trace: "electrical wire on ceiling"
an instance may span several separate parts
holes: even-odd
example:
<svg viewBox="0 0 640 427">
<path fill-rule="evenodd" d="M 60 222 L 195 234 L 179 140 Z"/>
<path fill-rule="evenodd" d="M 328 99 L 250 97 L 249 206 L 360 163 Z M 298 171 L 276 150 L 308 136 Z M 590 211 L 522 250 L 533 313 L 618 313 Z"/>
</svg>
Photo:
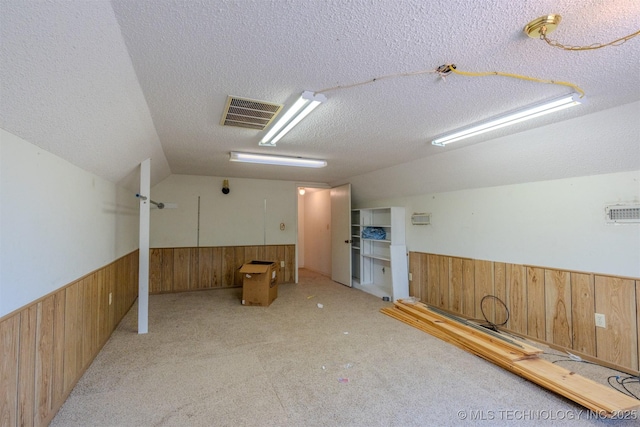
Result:
<svg viewBox="0 0 640 427">
<path fill-rule="evenodd" d="M 572 88 L 579 94 L 581 98 L 584 97 L 585 93 L 580 87 L 572 83 L 564 81 L 558 81 L 545 79 L 510 73 L 506 73 L 494 71 L 490 72 L 470 72 L 458 70 L 455 64 L 447 64 L 438 68 L 440 75 L 443 77 L 451 73 L 466 76 L 476 77 L 489 76 L 500 76 L 520 79 L 534 82 L 567 86 Z"/>
</svg>

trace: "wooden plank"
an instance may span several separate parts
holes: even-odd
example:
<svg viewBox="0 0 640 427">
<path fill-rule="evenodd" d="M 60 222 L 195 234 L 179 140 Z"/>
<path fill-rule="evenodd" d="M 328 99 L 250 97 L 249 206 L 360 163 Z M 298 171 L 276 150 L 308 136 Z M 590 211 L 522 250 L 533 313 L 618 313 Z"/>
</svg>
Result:
<svg viewBox="0 0 640 427">
<path fill-rule="evenodd" d="M 421 299 L 421 289 L 420 285 L 421 279 L 420 253 L 411 251 L 409 253 L 409 273 L 410 277 L 409 284 L 409 295 Z"/>
<path fill-rule="evenodd" d="M 149 294 L 156 294 L 162 292 L 162 276 L 163 268 L 162 264 L 163 260 L 163 249 L 153 248 L 150 251 L 150 256 L 149 263 L 150 267 L 149 280 Z"/>
<path fill-rule="evenodd" d="M 173 283 L 173 292 L 181 292 L 189 289 L 189 278 L 190 256 L 190 248 L 174 248 L 174 263 L 173 268 L 174 272 Z"/>
<path fill-rule="evenodd" d="M 464 299 L 463 284 L 463 260 L 460 258 L 451 258 L 450 275 L 450 292 L 449 309 L 457 313 L 463 313 L 463 303 Z"/>
<path fill-rule="evenodd" d="M 541 268 L 527 267 L 527 335 L 535 338 L 545 340 L 546 332 L 545 317 L 546 319 L 545 303 L 544 270 Z"/>
<path fill-rule="evenodd" d="M 573 348 L 572 314 L 571 309 L 572 305 L 570 272 L 558 270 L 545 269 L 545 278 L 544 282 L 545 290 L 545 313 L 546 335 L 546 341 L 556 344 L 563 347 Z"/>
<path fill-rule="evenodd" d="M 44 425 L 46 420 L 50 413 L 52 402 L 52 386 L 54 346 L 53 342 L 54 334 L 54 321 L 55 295 L 51 295 L 39 303 L 37 305 L 36 338 L 35 379 L 35 425 Z"/>
<path fill-rule="evenodd" d="M 20 320 L 21 314 L 18 313 L 0 322 L 0 384 L 3 384 L 0 388 L 0 426 L 16 426 L 18 421 L 18 382 L 19 360 Z"/>
<path fill-rule="evenodd" d="M 475 302 L 475 318 L 477 319 L 484 320 L 485 315 L 489 321 L 494 322 L 494 317 L 493 302 L 484 305 L 484 315 L 483 315 L 481 306 L 482 298 L 488 295 L 494 295 L 494 280 L 493 263 L 490 261 L 474 260 Z"/>
<path fill-rule="evenodd" d="M 65 323 L 64 334 L 65 338 L 64 359 L 64 390 L 70 390 L 75 383 L 76 377 L 80 371 L 79 367 L 82 351 L 81 342 L 82 324 L 81 326 L 82 312 L 81 299 L 79 296 L 81 288 L 78 281 L 66 288 L 65 305 Z M 80 353 L 80 360 L 78 360 L 78 353 Z M 79 346 L 80 352 L 77 351 Z"/>
<path fill-rule="evenodd" d="M 286 245 L 285 250 L 285 262 L 288 273 L 287 283 L 295 283 L 296 277 L 296 245 Z M 236 285 L 241 286 L 241 284 L 236 283 Z"/>
<path fill-rule="evenodd" d="M 506 291 L 506 264 L 501 262 L 494 262 L 494 296 L 496 297 L 506 305 L 507 304 Z M 498 301 L 493 299 L 494 320 L 495 325 L 502 325 L 507 319 L 507 309 Z"/>
<path fill-rule="evenodd" d="M 426 301 L 427 303 L 435 306 L 439 305 L 439 255 L 427 254 L 427 297 Z"/>
<path fill-rule="evenodd" d="M 291 283 L 290 272 L 287 265 L 286 260 L 286 245 L 277 245 L 277 256 L 280 263 L 283 263 L 283 266 L 280 267 L 280 275 L 279 279 L 278 279 L 280 283 Z"/>
<path fill-rule="evenodd" d="M 509 330 L 527 335 L 527 282 L 526 269 L 523 265 L 511 264 L 507 264 L 505 268 L 506 278 L 506 303 L 510 314 L 510 318 L 506 326 Z"/>
<path fill-rule="evenodd" d="M 95 309 L 92 305 L 93 304 L 92 291 L 92 275 L 90 275 L 81 280 L 81 286 L 83 289 L 83 297 L 81 302 L 82 310 L 82 323 L 83 327 L 82 342 L 82 354 L 81 371 L 88 366 L 92 359 L 92 341 L 93 321 Z"/>
<path fill-rule="evenodd" d="M 596 356 L 596 331 L 594 314 L 595 313 L 594 278 L 592 274 L 575 273 L 571 273 L 571 315 L 573 338 L 573 349 L 589 355 Z"/>
<path fill-rule="evenodd" d="M 245 246 L 237 246 L 233 247 L 234 251 L 235 262 L 234 281 L 234 286 L 242 287 L 243 281 L 243 277 L 239 270 L 245 262 Z"/>
<path fill-rule="evenodd" d="M 210 247 L 199 248 L 199 252 L 198 273 L 198 284 L 200 289 L 209 289 L 213 287 L 213 258 L 214 248 Z"/>
<path fill-rule="evenodd" d="M 439 271 L 438 278 L 438 306 L 442 308 L 449 309 L 450 295 L 449 282 L 450 270 L 450 257 L 444 256 L 438 256 L 438 267 Z"/>
<path fill-rule="evenodd" d="M 18 413 L 17 424 L 21 426 L 34 426 L 35 396 L 35 362 L 36 350 L 37 304 L 21 310 L 20 315 L 19 369 L 18 376 Z"/>
<path fill-rule="evenodd" d="M 200 254 L 201 248 L 190 248 L 189 251 L 190 254 L 189 259 L 189 280 L 188 289 L 191 290 L 202 289 L 200 282 L 199 266 L 200 258 Z"/>
<path fill-rule="evenodd" d="M 54 294 L 54 308 L 53 331 L 53 341 L 54 345 L 53 352 L 52 383 L 52 400 L 50 410 L 54 411 L 62 405 L 65 396 L 64 379 L 65 323 L 65 309 L 66 291 L 63 289 Z"/>
<path fill-rule="evenodd" d="M 108 319 L 109 325 L 110 332 L 114 330 L 117 324 L 116 322 L 115 309 L 115 292 L 116 288 L 115 283 L 116 279 L 115 272 L 115 264 L 111 263 L 105 270 L 105 281 L 107 289 L 108 294 L 111 294 L 112 298 L 111 303 L 109 306 L 109 314 L 108 312 L 109 320 Z"/>
<path fill-rule="evenodd" d="M 245 262 L 249 262 L 255 260 L 260 260 L 261 258 L 259 252 L 259 247 L 257 246 L 244 246 L 244 256 Z"/>
<path fill-rule="evenodd" d="M 212 254 L 212 271 L 211 288 L 220 288 L 222 285 L 223 274 L 222 263 L 222 247 L 214 247 Z"/>
<path fill-rule="evenodd" d="M 423 302 L 428 302 L 430 298 L 429 293 L 429 260 L 429 255 L 425 253 L 420 253 L 420 275 L 421 279 L 419 285 L 421 298 L 419 299 Z"/>
<path fill-rule="evenodd" d="M 473 260 L 469 259 L 463 259 L 463 307 L 462 314 L 470 318 L 475 317 L 475 268 Z"/>
<path fill-rule="evenodd" d="M 235 274 L 236 270 L 235 257 L 235 251 L 234 247 L 222 247 L 222 276 L 221 287 L 231 287 L 235 286 Z"/>
<path fill-rule="evenodd" d="M 598 358 L 638 371 L 638 345 L 636 299 L 635 290 L 635 280 L 595 275 L 595 302 L 596 312 L 605 315 L 606 323 L 606 328 L 596 327 L 596 346 Z"/>
<path fill-rule="evenodd" d="M 637 333 L 638 361 L 638 366 L 636 370 L 640 371 L 640 280 L 636 280 L 636 309 L 637 329 Z"/>
<path fill-rule="evenodd" d="M 173 248 L 162 248 L 162 283 L 161 292 L 173 292 L 173 271 L 174 263 Z"/>
</svg>

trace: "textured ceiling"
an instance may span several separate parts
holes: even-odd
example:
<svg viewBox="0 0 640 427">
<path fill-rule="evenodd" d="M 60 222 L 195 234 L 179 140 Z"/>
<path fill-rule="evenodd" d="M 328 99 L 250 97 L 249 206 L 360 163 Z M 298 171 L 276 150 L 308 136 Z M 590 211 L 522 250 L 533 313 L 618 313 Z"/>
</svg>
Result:
<svg viewBox="0 0 640 427">
<path fill-rule="evenodd" d="M 125 178 L 143 158 L 153 157 L 154 183 L 171 173 L 337 183 L 369 172 L 432 157 L 430 165 L 446 171 L 477 158 L 481 145 L 530 129 L 572 119 L 640 100 L 640 36 L 620 46 L 570 53 L 524 35 L 521 28 L 532 19 L 550 13 L 561 13 L 564 21 L 550 37 L 570 46 L 606 42 L 640 30 L 640 3 L 636 0 L 547 0 L 525 1 L 499 0 L 418 0 L 386 1 L 262 0 L 46 1 L 0 0 L 1 71 L 0 127 L 114 182 Z M 329 99 L 273 147 L 257 147 L 263 131 L 219 125 L 228 95 L 291 105 L 300 93 L 368 81 L 383 76 L 432 69 L 444 63 L 455 63 L 460 71 L 498 71 L 574 83 L 586 92 L 588 104 L 443 148 L 431 146 L 430 139 L 443 132 L 512 109 L 570 92 L 569 87 L 495 76 L 483 77 L 448 76 L 445 80 L 432 73 L 378 80 L 366 85 L 323 92 Z M 330 165 L 316 170 L 230 163 L 227 155 L 229 150 L 324 158 Z M 615 162 L 600 163 L 587 157 L 577 173 L 585 175 L 615 171 Z M 513 162 L 514 157 L 531 155 L 525 146 L 520 152 L 513 147 L 510 157 L 499 155 L 492 159 L 492 171 Z M 550 167 L 565 168 L 573 161 L 568 149 L 565 154 L 537 153 L 540 158 L 556 155 Z M 476 176 L 469 176 L 455 188 L 473 187 L 477 179 L 495 177 L 488 168 L 479 168 Z M 544 171 L 539 176 L 531 172 L 526 179 L 547 179 L 555 174 Z M 631 135 L 619 144 L 638 146 L 638 135 Z M 517 175 L 504 180 L 485 179 L 493 185 L 518 181 Z M 580 134 L 589 134 L 590 120 L 583 120 Z"/>
</svg>

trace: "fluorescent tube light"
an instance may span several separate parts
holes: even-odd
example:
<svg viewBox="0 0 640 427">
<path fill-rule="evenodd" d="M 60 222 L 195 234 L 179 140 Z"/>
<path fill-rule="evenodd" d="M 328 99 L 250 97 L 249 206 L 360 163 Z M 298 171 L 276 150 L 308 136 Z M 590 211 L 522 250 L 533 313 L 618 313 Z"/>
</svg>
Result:
<svg viewBox="0 0 640 427">
<path fill-rule="evenodd" d="M 235 162 L 240 162 L 264 164 L 270 165 L 289 166 L 320 168 L 327 166 L 327 162 L 323 160 L 294 157 L 281 156 L 235 152 L 230 152 L 230 161 Z"/>
<path fill-rule="evenodd" d="M 578 94 L 574 93 L 565 96 L 541 103 L 495 117 L 487 120 L 438 137 L 432 141 L 433 145 L 441 146 L 490 131 L 514 124 L 577 105 L 583 103 L 585 99 L 580 99 Z"/>
<path fill-rule="evenodd" d="M 326 97 L 321 94 L 314 95 L 312 91 L 304 91 L 301 96 L 283 116 L 273 124 L 271 128 L 258 144 L 264 146 L 275 146 L 278 141 L 322 102 L 326 101 Z"/>
</svg>

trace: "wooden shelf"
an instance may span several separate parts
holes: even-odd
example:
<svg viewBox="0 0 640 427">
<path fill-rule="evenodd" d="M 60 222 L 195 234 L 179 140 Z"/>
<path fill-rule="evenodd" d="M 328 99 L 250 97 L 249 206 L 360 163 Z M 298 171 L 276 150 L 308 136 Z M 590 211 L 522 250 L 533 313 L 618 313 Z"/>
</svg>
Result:
<svg viewBox="0 0 640 427">
<path fill-rule="evenodd" d="M 375 259 L 385 261 L 390 261 L 390 258 L 379 255 L 371 254 L 362 254 L 362 257 L 367 258 Z"/>
</svg>

